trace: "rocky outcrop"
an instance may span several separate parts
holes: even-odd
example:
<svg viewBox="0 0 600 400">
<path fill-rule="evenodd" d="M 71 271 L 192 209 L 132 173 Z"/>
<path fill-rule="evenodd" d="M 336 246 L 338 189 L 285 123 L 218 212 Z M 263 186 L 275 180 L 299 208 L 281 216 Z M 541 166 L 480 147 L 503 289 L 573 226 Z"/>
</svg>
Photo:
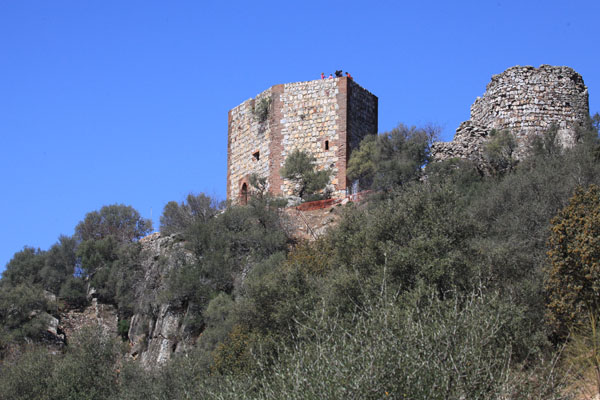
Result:
<svg viewBox="0 0 600 400">
<path fill-rule="evenodd" d="M 185 249 L 184 242 L 175 235 L 164 237 L 157 232 L 139 240 L 142 247 L 140 254 L 140 263 L 143 272 L 142 276 L 134 287 L 135 313 L 130 320 L 128 335 L 130 343 L 129 355 L 133 358 L 139 360 L 142 366 L 149 369 L 163 364 L 170 359 L 173 353 L 183 351 L 191 347 L 195 338 L 186 333 L 185 321 L 187 310 L 175 307 L 167 303 L 163 293 L 167 288 L 168 275 L 171 270 L 194 260 L 192 253 Z M 60 314 L 60 319 L 48 315 L 47 342 L 55 347 L 60 347 L 67 343 L 86 327 L 93 327 L 103 334 L 116 338 L 119 336 L 119 320 L 117 308 L 113 305 L 100 303 L 94 296 L 94 290 L 90 289 L 88 294 L 91 298 L 91 304 L 83 309 L 70 309 Z M 48 301 L 56 301 L 56 297 L 47 292 Z"/>
<path fill-rule="evenodd" d="M 586 124 L 589 116 L 588 92 L 581 76 L 570 67 L 542 65 L 538 68 L 528 66 L 522 67 L 518 66 L 510 68 L 498 75 L 494 75 L 483 96 L 478 98 L 471 107 L 471 120 L 462 123 L 457 130 L 453 141 L 445 143 L 439 142 L 432 145 L 432 155 L 435 162 L 457 157 L 469 159 L 480 165 L 483 161 L 482 152 L 492 130 L 507 130 L 515 136 L 517 143 L 516 158 L 522 158 L 526 153 L 534 137 L 544 134 L 551 126 L 557 126 L 557 141 L 563 146 L 568 147 L 574 145 L 578 139 L 578 129 Z"/>
<path fill-rule="evenodd" d="M 187 310 L 177 308 L 165 303 L 161 295 L 167 287 L 167 278 L 169 271 L 193 260 L 193 255 L 185 249 L 183 242 L 174 235 L 163 237 L 159 233 L 155 233 L 139 240 L 142 246 L 141 263 L 145 276 L 135 288 L 136 312 L 130 322 L 129 337 L 131 348 L 130 353 L 133 358 L 138 359 L 145 368 L 150 368 L 161 365 L 171 358 L 174 352 L 182 351 L 190 347 L 193 343 L 194 338 L 187 334 L 184 323 Z"/>
</svg>

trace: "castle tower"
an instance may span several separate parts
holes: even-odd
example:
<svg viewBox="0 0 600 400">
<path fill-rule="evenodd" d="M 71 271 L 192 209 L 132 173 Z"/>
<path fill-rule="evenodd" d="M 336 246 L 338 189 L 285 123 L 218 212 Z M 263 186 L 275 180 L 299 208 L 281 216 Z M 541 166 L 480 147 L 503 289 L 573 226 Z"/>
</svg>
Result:
<svg viewBox="0 0 600 400">
<path fill-rule="evenodd" d="M 482 165 L 484 147 L 492 130 L 507 130 L 515 136 L 518 147 L 516 156 L 520 158 L 525 156 L 534 138 L 543 134 L 552 126 L 558 127 L 557 140 L 563 147 L 571 147 L 576 143 L 579 128 L 584 126 L 589 117 L 588 91 L 581 76 L 571 68 L 562 66 L 541 65 L 538 69 L 531 66 L 514 66 L 499 74 L 493 76 L 482 97 L 478 97 L 471 107 L 471 118 L 459 126 L 452 142 L 436 142 L 432 148 L 433 158 L 438 161 L 454 158 L 465 158 Z"/>
<path fill-rule="evenodd" d="M 280 176 L 280 171 L 288 155 L 296 149 L 308 152 L 315 157 L 318 170 L 328 168 L 332 173 L 330 181 L 334 197 L 344 196 L 349 183 L 346 177 L 346 166 L 352 149 L 356 148 L 364 136 L 377 133 L 378 98 L 347 77 L 275 85 L 229 111 L 228 120 L 228 149 L 227 200 L 245 203 L 250 189 L 249 177 L 253 174 L 266 178 L 268 191 L 273 195 L 284 196 L 292 194 L 294 185 Z"/>
</svg>

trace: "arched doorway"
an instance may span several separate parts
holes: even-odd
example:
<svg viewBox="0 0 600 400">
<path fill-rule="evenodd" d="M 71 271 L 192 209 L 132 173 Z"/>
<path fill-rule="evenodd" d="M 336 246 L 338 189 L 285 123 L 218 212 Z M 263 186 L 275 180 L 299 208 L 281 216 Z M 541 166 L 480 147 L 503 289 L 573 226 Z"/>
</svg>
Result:
<svg viewBox="0 0 600 400">
<path fill-rule="evenodd" d="M 248 191 L 247 184 L 244 182 L 242 185 L 240 193 L 240 204 L 242 205 L 246 205 L 248 200 Z"/>
</svg>

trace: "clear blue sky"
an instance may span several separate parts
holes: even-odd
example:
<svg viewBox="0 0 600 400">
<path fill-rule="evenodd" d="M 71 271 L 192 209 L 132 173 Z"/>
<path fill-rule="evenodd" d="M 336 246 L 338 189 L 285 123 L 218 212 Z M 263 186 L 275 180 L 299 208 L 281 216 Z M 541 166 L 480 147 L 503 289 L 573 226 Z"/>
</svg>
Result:
<svg viewBox="0 0 600 400">
<path fill-rule="evenodd" d="M 590 110 L 600 112 L 599 1 L 333 1 L 114 1 L 8 0 L 0 2 L 0 220 L 0 269 L 25 245 L 48 249 L 61 234 L 71 235 L 76 224 L 89 212 L 108 204 L 123 203 L 135 207 L 144 216 L 153 218 L 156 229 L 163 206 L 170 200 L 181 201 L 188 192 L 201 192 L 225 198 L 226 175 L 227 111 L 274 84 L 317 79 L 320 72 L 349 71 L 358 83 L 379 97 L 379 131 L 389 130 L 400 122 L 417 125 L 433 122 L 443 128 L 443 140 L 450 140 L 460 122 L 468 119 L 470 104 L 483 93 L 492 75 L 514 65 L 569 65 L 582 75 L 590 93 Z"/>
</svg>

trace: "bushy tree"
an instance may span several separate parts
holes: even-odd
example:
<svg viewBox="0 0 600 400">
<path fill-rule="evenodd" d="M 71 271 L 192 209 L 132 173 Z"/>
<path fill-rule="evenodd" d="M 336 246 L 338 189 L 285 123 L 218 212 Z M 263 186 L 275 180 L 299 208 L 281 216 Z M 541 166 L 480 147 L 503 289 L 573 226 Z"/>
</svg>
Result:
<svg viewBox="0 0 600 400">
<path fill-rule="evenodd" d="M 438 128 L 431 126 L 420 128 L 400 124 L 395 128 L 378 136 L 370 135 L 366 136 L 361 143 L 359 149 L 352 152 L 348 165 L 348 179 L 353 180 L 360 180 L 361 188 L 372 188 L 380 190 L 389 189 L 403 185 L 418 178 L 421 174 L 421 169 L 429 161 L 430 147 L 438 134 Z"/>
<path fill-rule="evenodd" d="M 185 202 L 178 203 L 174 201 L 168 202 L 165 206 L 162 214 L 160 218 L 160 230 L 162 234 L 167 235 L 175 233 L 182 232 L 196 222 L 205 223 L 222 209 L 223 204 L 215 199 L 208 196 L 203 193 L 196 195 L 190 193 L 187 197 Z"/>
<path fill-rule="evenodd" d="M 283 226 L 282 217 L 279 212 L 280 203 L 268 196 L 263 197 L 252 197 L 246 206 L 231 206 L 222 213 L 206 222 L 197 221 L 184 232 L 183 236 L 186 241 L 186 246 L 194 256 L 182 263 L 181 267 L 172 270 L 168 277 L 168 285 L 165 296 L 172 305 L 188 310 L 186 324 L 192 330 L 201 331 L 206 323 L 203 313 L 209 303 L 219 292 L 232 293 L 235 287 L 239 287 L 244 276 L 255 266 L 275 254 L 285 253 L 289 241 Z"/>
<path fill-rule="evenodd" d="M 6 285 L 15 286 L 22 283 L 41 284 L 41 280 L 40 273 L 45 266 L 46 252 L 27 246 L 21 251 L 15 253 L 2 274 L 2 285 Z"/>
<path fill-rule="evenodd" d="M 12 259 L 7 265 L 3 275 L 2 285 L 14 286 L 23 283 L 35 284 L 54 294 L 58 294 L 61 286 L 75 271 L 77 260 L 75 252 L 76 250 L 76 241 L 72 238 L 65 236 L 60 236 L 58 243 L 54 244 L 48 251 L 43 251 L 29 247 L 25 247 L 22 251 L 15 253 Z"/>
<path fill-rule="evenodd" d="M 565 334 L 571 325 L 585 323 L 589 312 L 600 313 L 600 186 L 592 185 L 586 188 L 578 188 L 566 207 L 551 221 L 552 227 L 549 241 L 548 262 L 546 288 L 548 296 L 548 314 L 551 322 L 559 333 Z"/>
<path fill-rule="evenodd" d="M 117 363 L 118 349 L 116 341 L 106 332 L 104 332 L 102 327 L 97 325 L 83 328 L 73 339 L 65 355 L 56 366 L 53 372 L 53 381 L 50 387 L 51 398 L 70 400 L 79 400 L 83 399 L 94 400 L 103 400 L 108 398 L 117 391 Z"/>
<path fill-rule="evenodd" d="M 264 198 L 265 196 L 269 196 L 268 189 L 268 185 L 267 178 L 254 173 L 249 176 L 249 182 L 252 189 L 252 195 L 260 198 Z"/>
<path fill-rule="evenodd" d="M 332 243 L 334 263 L 344 266 L 359 273 L 359 279 L 365 287 L 377 287 L 385 278 L 396 291 L 399 287 L 403 290 L 411 288 L 420 280 L 439 287 L 441 292 L 454 287 L 469 288 L 477 267 L 475 253 L 468 242 L 476 232 L 474 224 L 465 212 L 468 201 L 448 183 L 437 184 L 416 182 L 405 186 L 402 191 L 392 192 L 392 199 L 373 204 L 372 209 L 351 211 L 329 235 Z"/>
<path fill-rule="evenodd" d="M 282 204 L 269 198 L 251 198 L 247 206 L 231 206 L 217 217 L 210 220 L 206 223 L 197 221 L 185 231 L 186 247 L 196 255 L 196 261 L 177 271 L 173 271 L 172 278 L 181 275 L 176 281 L 181 283 L 171 285 L 175 293 L 188 293 L 183 297 L 196 296 L 199 292 L 193 289 L 194 285 L 208 286 L 221 291 L 230 292 L 233 288 L 235 276 L 241 273 L 243 269 L 268 257 L 272 254 L 286 249 L 288 240 L 278 208 Z M 194 275 L 196 279 L 187 279 Z M 189 290 L 179 290 L 187 287 Z M 184 280 L 184 275 L 189 275 Z"/>
<path fill-rule="evenodd" d="M 88 303 L 87 296 L 87 283 L 80 277 L 71 276 L 61 287 L 59 293 L 59 297 L 70 307 L 79 308 L 84 306 Z"/>
<path fill-rule="evenodd" d="M 16 253 L 7 266 L 0 284 L 0 350 L 13 343 L 21 343 L 29 341 L 42 341 L 49 319 L 48 311 L 52 310 L 52 305 L 48 301 L 44 289 L 41 272 L 44 267 L 46 259 L 46 252 L 27 247 Z"/>
<path fill-rule="evenodd" d="M 490 134 L 490 138 L 486 143 L 484 147 L 484 157 L 493 173 L 498 174 L 504 174 L 512 171 L 518 162 L 516 156 L 517 144 L 515 136 L 507 130 L 498 131 L 493 129 Z M 554 136 L 551 140 L 541 141 L 538 142 L 538 146 L 554 144 Z M 545 137 L 551 137 L 553 131 L 552 131 Z"/>
<path fill-rule="evenodd" d="M 88 278 L 92 287 L 100 290 L 101 296 L 107 299 L 113 297 L 108 293 L 103 293 L 104 289 L 111 290 L 106 285 L 109 278 L 111 269 L 114 262 L 118 261 L 118 252 L 119 244 L 113 235 L 105 238 L 96 240 L 87 240 L 81 243 L 78 248 L 77 253 L 81 263 L 81 269 L 82 275 Z"/>
<path fill-rule="evenodd" d="M 78 262 L 76 254 L 77 242 L 74 238 L 61 235 L 58 242 L 49 249 L 46 254 L 45 264 L 40 273 L 41 280 L 44 288 L 54 294 L 58 294 L 62 285 L 75 273 Z"/>
<path fill-rule="evenodd" d="M 347 176 L 350 181 L 354 181 L 358 180 L 360 187 L 366 189 L 371 187 L 376 174 L 377 168 L 378 135 L 367 135 L 361 141 L 358 148 L 352 151 L 347 167 Z"/>
<path fill-rule="evenodd" d="M 22 353 L 18 353 L 3 360 L 3 364 L 0 368 L 0 399 L 27 400 L 49 400 L 53 399 L 51 391 L 53 380 L 52 374 L 57 361 L 60 359 L 60 356 L 51 354 L 46 347 L 31 347 Z"/>
<path fill-rule="evenodd" d="M 41 341 L 48 325 L 49 317 L 46 311 L 49 311 L 49 304 L 41 288 L 37 286 L 24 283 L 8 287 L 3 287 L 0 291 L 0 330 L 1 334 L 0 341 L 0 347 L 4 347 L 12 343 L 21 343 L 29 341 Z"/>
<path fill-rule="evenodd" d="M 137 240 L 152 231 L 152 221 L 141 217 L 138 211 L 132 207 L 121 204 L 103 206 L 100 210 L 87 213 L 83 221 L 78 224 L 75 229 L 75 235 L 80 241 L 93 240 L 99 240 L 111 236 L 120 242 L 129 242 Z"/>
<path fill-rule="evenodd" d="M 420 176 L 421 168 L 429 161 L 430 147 L 438 133 L 438 129 L 431 126 L 422 128 L 418 128 L 414 126 L 408 127 L 400 123 L 397 127 L 386 133 L 379 135 L 379 143 L 377 157 L 377 172 L 374 181 L 375 187 L 379 189 L 387 189 L 396 186 L 400 186 Z"/>
<path fill-rule="evenodd" d="M 534 137 L 532 141 L 532 154 L 538 157 L 542 156 L 549 157 L 556 156 L 561 154 L 563 149 L 562 145 L 558 142 L 558 126 L 554 124 L 546 130 L 541 134 Z M 511 141 L 515 141 L 512 138 Z"/>
<path fill-rule="evenodd" d="M 304 151 L 297 149 L 288 155 L 281 171 L 281 176 L 292 181 L 295 185 L 294 191 L 296 195 L 304 199 L 307 195 L 311 195 L 324 189 L 329 181 L 330 171 L 326 169 L 317 170 L 315 163 L 316 161 L 315 157 Z"/>
<path fill-rule="evenodd" d="M 118 306 L 120 316 L 127 317 L 133 313 L 134 293 L 134 286 L 142 277 L 142 269 L 139 256 L 142 247 L 138 242 L 130 243 L 119 243 L 112 235 L 103 239 L 85 241 L 80 244 L 77 252 L 81 265 L 81 275 L 72 278 L 63 286 L 61 293 L 66 296 L 67 301 L 74 301 L 73 305 L 82 304 L 81 291 L 84 279 L 94 291 L 94 296 L 105 302 L 114 304 Z"/>
<path fill-rule="evenodd" d="M 226 340 L 233 327 L 234 320 L 233 316 L 235 303 L 230 296 L 222 292 L 211 300 L 203 314 L 206 325 L 204 330 L 198 341 L 198 347 L 209 355 L 215 349 L 218 344 Z M 206 359 L 206 367 L 210 366 L 211 360 Z"/>
</svg>

